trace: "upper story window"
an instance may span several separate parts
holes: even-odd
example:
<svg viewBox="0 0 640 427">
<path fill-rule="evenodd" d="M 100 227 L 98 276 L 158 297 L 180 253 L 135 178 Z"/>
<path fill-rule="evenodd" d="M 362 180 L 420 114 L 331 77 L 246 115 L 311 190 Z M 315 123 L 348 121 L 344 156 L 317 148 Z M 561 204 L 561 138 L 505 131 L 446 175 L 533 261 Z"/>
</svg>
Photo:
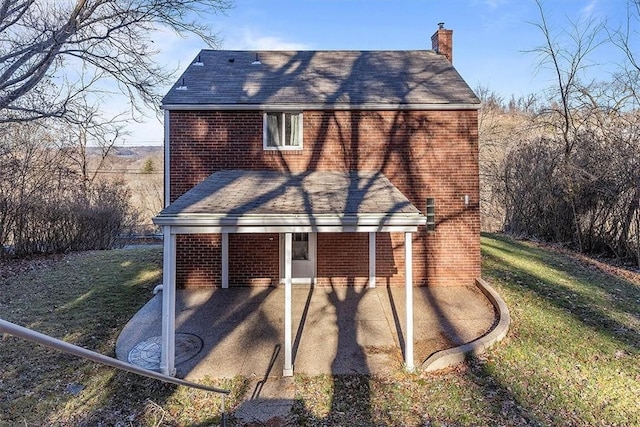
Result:
<svg viewBox="0 0 640 427">
<path fill-rule="evenodd" d="M 302 113 L 298 112 L 265 112 L 263 119 L 263 145 L 264 149 L 277 150 L 301 150 L 303 143 L 303 125 Z"/>
</svg>

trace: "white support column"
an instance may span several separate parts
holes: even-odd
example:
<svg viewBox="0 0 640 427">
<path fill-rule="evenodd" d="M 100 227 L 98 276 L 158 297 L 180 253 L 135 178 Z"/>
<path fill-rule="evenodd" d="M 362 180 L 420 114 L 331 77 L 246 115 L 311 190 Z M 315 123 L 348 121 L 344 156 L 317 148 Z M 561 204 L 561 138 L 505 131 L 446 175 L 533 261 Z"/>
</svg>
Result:
<svg viewBox="0 0 640 427">
<path fill-rule="evenodd" d="M 229 286 L 229 234 L 222 232 L 221 253 L 221 284 L 223 289 L 227 289 Z"/>
<path fill-rule="evenodd" d="M 176 291 L 176 270 L 175 266 L 176 258 L 176 236 L 172 234 L 170 226 L 163 226 L 163 233 L 164 237 L 163 244 L 163 280 L 162 303 L 162 321 L 161 354 L 160 369 L 162 374 L 175 376 L 175 313 Z"/>
<path fill-rule="evenodd" d="M 285 235 L 284 265 L 285 281 L 285 307 L 284 325 L 285 356 L 283 374 L 284 377 L 293 376 L 292 351 L 292 233 L 288 232 Z"/>
<path fill-rule="evenodd" d="M 412 265 L 412 232 L 405 232 L 405 289 L 406 299 L 405 303 L 406 309 L 406 324 L 405 347 L 405 369 L 410 372 L 414 371 L 413 340 L 413 288 Z"/>
<path fill-rule="evenodd" d="M 375 288 L 376 282 L 376 232 L 369 232 L 369 288 Z"/>
</svg>

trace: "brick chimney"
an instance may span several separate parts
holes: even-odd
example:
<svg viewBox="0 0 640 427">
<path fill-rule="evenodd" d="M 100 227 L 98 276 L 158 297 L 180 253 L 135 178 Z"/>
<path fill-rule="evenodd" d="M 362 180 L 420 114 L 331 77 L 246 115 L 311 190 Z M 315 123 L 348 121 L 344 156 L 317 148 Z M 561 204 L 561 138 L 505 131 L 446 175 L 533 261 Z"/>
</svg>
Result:
<svg viewBox="0 0 640 427">
<path fill-rule="evenodd" d="M 444 28 L 444 23 L 438 23 L 438 30 L 433 34 L 431 38 L 432 44 L 432 48 L 435 52 L 444 55 L 452 64 L 453 60 L 453 46 L 452 42 L 453 30 L 448 30 Z"/>
</svg>

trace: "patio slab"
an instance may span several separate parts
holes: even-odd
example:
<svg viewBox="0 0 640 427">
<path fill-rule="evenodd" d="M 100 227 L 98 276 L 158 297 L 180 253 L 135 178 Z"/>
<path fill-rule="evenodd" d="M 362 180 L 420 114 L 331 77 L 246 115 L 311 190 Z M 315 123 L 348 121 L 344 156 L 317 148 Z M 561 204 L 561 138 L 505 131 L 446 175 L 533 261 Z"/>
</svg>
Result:
<svg viewBox="0 0 640 427">
<path fill-rule="evenodd" d="M 352 287 L 336 288 L 293 286 L 293 340 L 294 372 L 310 375 L 327 374 L 383 374 L 401 370 L 403 366 L 405 319 L 405 293 L 403 288 L 378 287 L 374 289 Z M 284 345 L 284 288 L 243 287 L 223 289 L 178 290 L 176 301 L 176 333 L 195 335 L 202 340 L 202 351 L 176 366 L 178 376 L 195 381 L 206 376 L 213 378 L 241 375 L 251 378 L 279 378 L 282 374 Z M 414 359 L 417 367 L 434 352 L 471 341 L 487 333 L 496 320 L 494 309 L 487 297 L 474 287 L 451 286 L 432 288 L 414 288 Z M 117 358 L 127 361 L 135 346 L 161 333 L 161 308 L 162 292 L 152 298 L 124 327 L 116 345 Z"/>
</svg>

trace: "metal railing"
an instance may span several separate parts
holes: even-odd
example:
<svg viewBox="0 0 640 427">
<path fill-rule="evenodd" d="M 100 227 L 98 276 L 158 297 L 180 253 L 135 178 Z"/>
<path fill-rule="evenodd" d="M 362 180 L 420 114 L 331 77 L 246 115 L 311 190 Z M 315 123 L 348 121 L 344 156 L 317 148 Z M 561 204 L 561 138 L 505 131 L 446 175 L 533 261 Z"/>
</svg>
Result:
<svg viewBox="0 0 640 427">
<path fill-rule="evenodd" d="M 122 370 L 154 379 L 173 384 L 222 394 L 221 413 L 223 426 L 226 426 L 225 405 L 225 398 L 230 392 L 229 390 L 221 389 L 187 381 L 142 368 L 119 360 L 66 342 L 32 330 L 12 323 L 4 320 L 0 318 L 0 333 L 5 333 L 52 348 L 70 354 Z"/>
</svg>

